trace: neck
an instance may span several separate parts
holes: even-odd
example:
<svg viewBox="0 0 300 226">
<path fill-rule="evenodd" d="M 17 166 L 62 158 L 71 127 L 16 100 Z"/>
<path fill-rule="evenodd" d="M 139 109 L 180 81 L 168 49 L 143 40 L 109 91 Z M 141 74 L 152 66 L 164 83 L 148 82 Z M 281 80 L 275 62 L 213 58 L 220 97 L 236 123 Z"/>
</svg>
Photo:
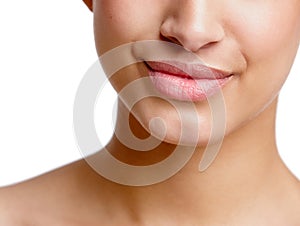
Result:
<svg viewBox="0 0 300 226">
<path fill-rule="evenodd" d="M 204 149 L 200 147 L 196 150 L 191 159 L 176 175 L 161 183 L 144 187 L 133 187 L 121 186 L 120 199 L 130 210 L 134 209 L 134 215 L 141 219 L 150 219 L 156 216 L 161 216 L 172 219 L 185 218 L 188 213 L 194 213 L 197 218 L 205 219 L 207 223 L 211 221 L 215 222 L 217 218 L 221 219 L 225 217 L 232 216 L 239 206 L 248 207 L 252 205 L 254 201 L 268 192 L 282 173 L 284 168 L 277 151 L 275 139 L 275 118 L 277 99 L 268 108 L 249 123 L 233 133 L 226 136 L 224 140 L 220 151 L 217 157 L 213 163 L 206 171 L 202 172 L 198 171 L 199 162 Z M 161 161 L 169 155 L 175 147 L 164 142 L 152 151 L 146 152 L 133 151 L 121 144 L 115 136 L 108 145 L 108 148 L 114 156 L 127 163 L 137 165 L 146 165 Z M 139 124 L 133 117 L 130 121 L 132 132 L 139 135 L 141 139 L 150 136 Z M 123 106 L 119 106 L 119 113 L 117 121 L 117 125 L 121 125 L 122 111 L 127 111 Z M 120 126 L 115 129 L 121 133 L 123 128 Z"/>
</svg>

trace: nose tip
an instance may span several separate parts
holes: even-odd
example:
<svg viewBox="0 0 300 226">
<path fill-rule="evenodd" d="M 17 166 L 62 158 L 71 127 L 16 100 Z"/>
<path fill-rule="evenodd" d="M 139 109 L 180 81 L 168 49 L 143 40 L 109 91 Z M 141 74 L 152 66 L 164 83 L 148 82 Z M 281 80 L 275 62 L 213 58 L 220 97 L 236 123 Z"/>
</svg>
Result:
<svg viewBox="0 0 300 226">
<path fill-rule="evenodd" d="M 202 6 L 198 5 L 191 4 L 192 1 L 185 1 L 187 0 L 181 2 L 181 6 L 176 7 L 176 10 L 168 16 L 162 24 L 160 30 L 162 36 L 167 39 L 177 44 L 181 45 L 186 49 L 193 52 L 196 52 L 200 49 L 211 45 L 219 42 L 223 39 L 224 35 L 224 30 L 215 13 L 211 13 L 207 8 L 199 8 Z"/>
</svg>

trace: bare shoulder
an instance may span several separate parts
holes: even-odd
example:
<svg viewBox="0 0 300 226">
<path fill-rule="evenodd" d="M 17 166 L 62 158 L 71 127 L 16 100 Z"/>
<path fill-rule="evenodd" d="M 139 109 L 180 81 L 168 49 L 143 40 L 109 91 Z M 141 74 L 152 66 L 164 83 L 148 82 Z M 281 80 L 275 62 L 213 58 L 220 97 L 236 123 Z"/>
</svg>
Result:
<svg viewBox="0 0 300 226">
<path fill-rule="evenodd" d="M 283 190 L 281 195 L 283 201 L 279 203 L 275 207 L 275 209 L 280 210 L 283 216 L 282 225 L 287 225 L 296 226 L 300 225 L 300 217 L 299 213 L 300 207 L 300 181 L 296 178 L 294 178 L 294 183 L 290 183 L 292 184 L 291 189 L 287 190 Z"/>
<path fill-rule="evenodd" d="M 82 223 L 84 216 L 88 216 L 88 208 L 83 208 L 90 200 L 94 200 L 98 197 L 92 197 L 92 193 L 89 194 L 88 189 L 91 184 L 92 178 L 96 176 L 87 166 L 84 162 L 84 160 L 80 160 L 32 179 L 13 185 L 1 188 L 0 189 L 0 225 L 10 226 L 41 225 L 45 226 L 50 225 L 57 225 L 58 221 L 60 225 L 84 225 Z"/>
<path fill-rule="evenodd" d="M 22 223 L 20 219 L 17 219 L 15 215 L 16 215 L 15 210 L 17 208 L 13 205 L 12 200 L 14 198 L 9 190 L 9 189 L 0 188 L 0 225 L 13 226 L 22 226 Z"/>
</svg>

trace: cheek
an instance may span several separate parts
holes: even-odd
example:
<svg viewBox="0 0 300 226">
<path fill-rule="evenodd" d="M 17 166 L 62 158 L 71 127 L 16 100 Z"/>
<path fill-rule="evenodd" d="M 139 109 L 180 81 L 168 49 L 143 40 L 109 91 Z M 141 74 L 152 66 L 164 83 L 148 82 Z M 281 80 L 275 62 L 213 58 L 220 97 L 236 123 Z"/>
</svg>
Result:
<svg viewBox="0 0 300 226">
<path fill-rule="evenodd" d="M 229 20 L 233 27 L 234 35 L 237 39 L 237 42 L 240 43 L 241 50 L 244 54 L 248 61 L 253 62 L 263 61 L 267 58 L 273 57 L 277 55 L 284 55 L 289 56 L 296 49 L 299 42 L 300 26 L 300 0 L 293 4 L 288 1 L 280 1 L 266 0 L 258 6 L 256 2 L 250 3 L 248 7 L 244 6 L 236 9 Z"/>
<path fill-rule="evenodd" d="M 130 32 L 127 28 L 128 27 L 125 23 L 121 23 L 122 19 L 127 12 L 124 8 L 127 5 L 122 4 L 117 0 L 111 1 L 103 0 L 101 1 L 96 1 L 96 5 L 94 8 L 94 24 L 95 42 L 99 56 L 105 52 L 117 46 L 118 42 L 119 44 L 120 35 L 124 35 Z"/>
<path fill-rule="evenodd" d="M 294 59 L 299 44 L 300 24 L 300 1 L 294 2 L 294 5 L 287 1 L 280 1 L 266 0 L 257 7 L 257 3 L 249 3 L 248 7 L 243 6 L 239 9 L 237 8 L 231 16 L 230 22 L 232 27 L 232 32 L 238 43 L 247 63 L 247 68 L 242 78 L 248 85 L 248 90 L 257 91 L 269 98 L 276 96 L 279 90 L 283 84 L 288 74 Z"/>
<path fill-rule="evenodd" d="M 240 9 L 235 11 L 231 10 L 235 14 L 231 14 L 227 21 L 227 25 L 230 33 L 239 45 L 240 50 L 245 58 L 247 64 L 245 69 L 237 80 L 236 85 L 232 89 L 238 91 L 230 94 L 226 100 L 228 110 L 229 130 L 236 128 L 242 124 L 246 123 L 265 109 L 276 97 L 284 82 L 289 72 L 298 48 L 300 28 L 299 6 L 297 11 L 286 2 L 282 1 L 278 1 L 277 6 L 271 1 L 266 0 L 264 4 L 259 8 L 253 5 L 253 11 L 249 5 L 246 11 L 244 6 Z"/>
<path fill-rule="evenodd" d="M 161 12 L 164 7 L 160 4 L 154 4 L 154 2 L 149 0 L 138 1 L 128 0 L 102 0 L 98 1 L 94 10 L 94 26 L 96 46 L 100 54 L 120 45 L 131 42 L 144 39 L 159 39 L 159 30 L 162 14 Z"/>
</svg>

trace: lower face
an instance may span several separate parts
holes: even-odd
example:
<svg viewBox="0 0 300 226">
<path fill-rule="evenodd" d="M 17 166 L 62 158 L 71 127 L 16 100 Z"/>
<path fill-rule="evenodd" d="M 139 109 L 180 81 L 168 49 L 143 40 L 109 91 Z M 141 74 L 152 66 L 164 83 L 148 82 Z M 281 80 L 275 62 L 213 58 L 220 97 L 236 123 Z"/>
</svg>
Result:
<svg viewBox="0 0 300 226">
<path fill-rule="evenodd" d="M 205 64 L 226 72 L 230 78 L 221 81 L 221 88 L 226 117 L 225 125 L 226 129 L 226 135 L 236 130 L 241 126 L 248 123 L 274 101 L 288 74 L 298 48 L 300 33 L 300 1 L 296 0 L 279 1 L 275 0 L 257 1 L 222 0 L 218 1 L 152 0 L 135 1 L 131 0 L 95 0 L 93 8 L 96 47 L 99 56 L 121 45 L 139 41 L 156 40 L 179 44 L 186 48 L 193 39 L 181 41 L 177 41 L 184 36 L 170 37 L 161 29 L 174 18 L 182 24 L 190 22 L 195 18 L 204 18 L 208 14 L 209 20 L 198 24 L 196 20 L 190 30 L 185 30 L 175 23 L 169 26 L 173 29 L 179 29 L 177 35 L 187 32 L 196 32 L 197 26 L 210 27 L 210 23 L 215 25 L 222 30 L 223 35 L 217 41 L 213 40 L 193 51 Z M 158 76 L 160 72 L 152 62 L 143 61 L 123 68 L 113 75 L 110 80 L 115 89 L 119 92 L 125 87 L 140 78 L 151 78 L 153 87 L 161 94 L 161 98 L 153 97 L 140 98 L 133 108 L 135 117 L 146 130 L 150 131 L 150 121 L 154 118 L 162 119 L 167 130 L 163 140 L 177 145 L 180 140 L 187 144 L 191 142 L 188 135 L 182 135 L 182 122 L 187 128 L 196 127 L 200 134 L 197 138 L 197 145 L 206 145 L 211 135 L 211 130 L 214 125 L 211 115 L 213 111 L 218 111 L 210 106 L 216 97 L 213 87 L 207 100 L 202 93 L 192 93 L 186 97 L 178 94 L 165 91 L 167 86 L 173 86 L 177 89 L 185 89 L 185 85 L 190 87 L 193 80 L 189 81 L 183 75 L 168 79 L 173 69 L 167 68 L 162 74 L 162 78 Z M 196 117 L 188 117 L 182 119 L 175 108 L 170 103 L 169 99 L 181 104 L 182 109 L 188 115 L 190 110 L 189 106 L 193 105 L 196 110 Z M 152 129 L 153 136 L 161 137 L 160 131 Z M 148 50 L 145 45 L 145 54 L 152 51 L 150 45 Z M 145 59 L 143 51 L 138 58 Z M 206 10 L 199 10 L 202 6 Z M 199 36 L 199 42 L 203 41 Z M 205 81 L 200 79 L 200 83 Z"/>
</svg>

